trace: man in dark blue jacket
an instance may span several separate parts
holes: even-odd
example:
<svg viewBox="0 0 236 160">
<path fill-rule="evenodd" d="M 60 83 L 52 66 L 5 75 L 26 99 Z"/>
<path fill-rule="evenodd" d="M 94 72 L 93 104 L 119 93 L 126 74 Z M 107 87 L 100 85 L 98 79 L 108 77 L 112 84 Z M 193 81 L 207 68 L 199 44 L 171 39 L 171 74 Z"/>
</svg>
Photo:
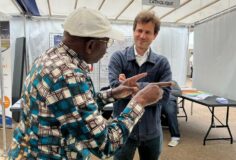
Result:
<svg viewBox="0 0 236 160">
<path fill-rule="evenodd" d="M 134 45 L 126 48 L 125 50 L 115 52 L 112 56 L 110 60 L 109 67 L 109 80 L 112 87 L 120 85 L 119 76 L 123 74 L 123 78 L 128 78 L 143 72 L 148 72 L 148 76 L 147 76 L 139 81 L 139 87 L 142 88 L 151 82 L 171 81 L 172 77 L 171 69 L 168 61 L 165 57 L 155 53 L 151 50 L 150 45 L 155 38 L 158 34 L 160 27 L 160 22 L 159 18 L 155 16 L 153 12 L 144 11 L 139 13 L 135 19 L 133 26 Z M 133 159 L 136 148 L 138 148 L 140 160 L 158 160 L 161 151 L 162 141 L 162 131 L 160 119 L 161 107 L 162 104 L 167 102 L 170 92 L 170 87 L 165 87 L 167 88 L 163 88 L 164 92 L 162 100 L 158 103 L 150 106 L 145 109 L 144 115 L 137 124 L 134 129 L 127 141 L 121 149 L 115 154 L 114 159 L 117 160 L 131 160 Z M 129 102 L 130 98 L 117 101 L 114 105 L 114 110 L 113 114 L 116 118 L 122 111 L 124 106 Z"/>
</svg>

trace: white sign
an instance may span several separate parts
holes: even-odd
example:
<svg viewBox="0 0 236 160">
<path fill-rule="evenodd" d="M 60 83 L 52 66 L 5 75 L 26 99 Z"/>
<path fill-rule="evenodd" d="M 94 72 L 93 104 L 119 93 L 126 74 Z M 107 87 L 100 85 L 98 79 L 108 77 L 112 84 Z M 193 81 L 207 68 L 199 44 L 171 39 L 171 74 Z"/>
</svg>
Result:
<svg viewBox="0 0 236 160">
<path fill-rule="evenodd" d="M 169 7 L 175 8 L 179 6 L 180 4 L 180 0 L 142 0 L 142 4 L 145 5 L 152 5 L 156 6 Z"/>
</svg>

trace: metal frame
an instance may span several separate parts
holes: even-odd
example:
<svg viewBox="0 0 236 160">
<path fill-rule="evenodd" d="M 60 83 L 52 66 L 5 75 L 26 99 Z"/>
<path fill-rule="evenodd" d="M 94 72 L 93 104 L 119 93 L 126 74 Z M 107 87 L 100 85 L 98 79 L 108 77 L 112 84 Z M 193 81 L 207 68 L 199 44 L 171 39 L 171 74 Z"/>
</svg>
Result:
<svg viewBox="0 0 236 160">
<path fill-rule="evenodd" d="M 48 8 L 49 12 L 49 16 L 52 16 L 51 8 L 49 0 L 47 0 Z"/>
<path fill-rule="evenodd" d="M 101 9 L 106 0 L 103 0 L 100 5 L 98 9 L 98 10 L 102 10 Z"/>
<path fill-rule="evenodd" d="M 231 7 L 222 11 L 207 17 L 198 21 L 194 23 L 195 27 L 197 25 L 199 25 L 206 22 L 211 20 L 220 16 L 231 12 L 236 10 L 236 5 L 235 5 Z"/>
<path fill-rule="evenodd" d="M 215 101 L 215 98 L 216 100 L 217 96 L 212 96 L 206 99 L 202 100 L 198 100 L 193 97 L 186 95 L 182 95 L 179 97 L 181 97 L 183 101 L 182 100 L 182 105 L 184 105 L 184 101 L 187 100 L 206 106 L 209 110 L 211 114 L 211 123 L 207 131 L 207 132 L 204 137 L 203 141 L 203 145 L 207 144 L 206 143 L 206 141 L 219 140 L 230 140 L 231 145 L 233 142 L 233 138 L 228 124 L 229 108 L 230 107 L 236 107 L 236 101 L 230 100 L 228 98 L 229 103 L 227 104 L 221 104 Z M 226 128 L 229 134 L 229 137 L 221 138 L 223 137 L 217 138 L 208 138 L 208 136 L 212 128 L 216 129 L 217 128 Z M 215 107 L 226 107 L 226 113 L 225 117 L 226 119 L 224 124 L 217 116 L 216 117 L 215 111 Z M 216 125 L 215 122 L 216 119 L 220 124 L 221 125 Z"/>
<path fill-rule="evenodd" d="M 160 19 L 162 19 L 175 11 L 179 9 L 187 4 L 193 0 L 189 0 L 185 2 L 178 7 L 174 9 L 160 17 Z"/>
<path fill-rule="evenodd" d="M 181 99 L 178 103 L 178 109 L 182 108 L 180 109 L 182 109 L 184 113 L 183 114 L 185 115 L 177 115 L 178 118 L 185 118 L 186 123 L 188 119 L 188 118 L 184 105 L 184 99 Z M 180 98 L 181 98 L 181 97 L 180 96 Z"/>
<path fill-rule="evenodd" d="M 22 15 L 25 14 L 21 7 L 20 7 L 16 1 L 17 0 L 11 0 L 15 6 L 19 11 Z"/>
<path fill-rule="evenodd" d="M 131 0 L 122 10 L 115 18 L 116 21 L 124 11 L 135 1 L 133 0 Z"/>
<path fill-rule="evenodd" d="M 216 0 L 212 2 L 200 8 L 199 8 L 196 10 L 180 18 L 175 21 L 177 23 L 182 20 L 200 11 L 216 3 L 220 1 L 221 0 Z"/>
<path fill-rule="evenodd" d="M 203 144 L 205 145 L 206 143 L 206 141 L 217 140 L 230 140 L 231 144 L 233 144 L 233 139 L 231 131 L 228 124 L 229 108 L 229 106 L 227 106 L 226 117 L 225 116 L 226 120 L 225 118 L 225 124 L 221 121 L 215 116 L 215 106 L 207 106 L 209 110 L 210 111 L 212 116 L 211 117 L 211 124 L 204 138 Z M 227 129 L 230 136 L 231 137 L 221 138 L 207 138 L 211 130 L 212 129 L 214 128 L 225 128 Z M 219 125 L 215 125 L 215 120 L 216 120 L 221 124 Z"/>
<path fill-rule="evenodd" d="M 222 0 L 215 0 L 203 6 L 198 6 L 198 8 L 194 11 L 188 14 L 185 14 L 178 18 L 174 23 L 178 24 L 184 19 L 202 10 L 207 8 L 220 1 Z M 52 7 L 50 3 L 50 0 L 45 1 L 46 4 L 47 2 L 48 12 L 48 16 L 44 16 L 42 17 L 47 17 L 47 19 L 62 19 L 66 18 L 66 15 L 63 16 L 59 15 L 53 15 L 52 11 Z M 179 10 L 183 8 L 183 6 L 185 6 L 190 3 L 194 1 L 192 0 L 188 0 L 186 1 L 176 8 L 173 9 L 160 17 L 161 20 L 167 16 L 170 16 L 170 14 L 174 14 L 176 10 Z M 201 23 L 210 17 L 211 18 L 215 18 L 215 16 L 218 16 L 222 14 L 222 11 L 211 15 L 206 16 L 208 17 L 203 17 L 199 20 L 198 21 L 194 21 L 190 24 L 188 23 L 185 25 L 194 25 L 200 23 Z M 111 19 L 114 21 L 119 21 L 119 17 L 125 12 L 134 1 L 135 0 L 130 0 L 123 9 L 121 7 L 120 11 L 115 18 L 116 19 Z M 13 4 L 20 13 L 22 15 L 24 15 L 25 14 L 21 7 L 18 4 L 16 0 L 11 0 Z M 100 10 L 102 10 L 106 1 L 107 0 L 101 0 L 100 3 L 100 4 L 97 9 Z M 75 3 L 73 3 L 73 8 L 76 9 L 80 1 L 79 0 L 75 0 Z M 158 7 L 153 5 L 146 10 L 153 10 L 151 9 Z M 19 14 L 15 14 L 11 16 L 17 16 Z M 229 7 L 231 8 L 235 7 L 234 5 L 233 7 Z M 229 10 L 229 8 L 225 9 L 228 10 Z M 30 17 L 33 17 L 31 14 Z M 89 7 L 88 5 L 87 7 Z M 128 19 L 127 21 L 129 21 Z"/>
</svg>

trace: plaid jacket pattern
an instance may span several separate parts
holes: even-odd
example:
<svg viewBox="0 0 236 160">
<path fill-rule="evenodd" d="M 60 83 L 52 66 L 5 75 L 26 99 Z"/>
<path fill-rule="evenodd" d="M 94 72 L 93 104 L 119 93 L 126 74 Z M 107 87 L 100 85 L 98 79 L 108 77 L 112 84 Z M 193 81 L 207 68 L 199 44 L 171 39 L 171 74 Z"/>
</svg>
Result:
<svg viewBox="0 0 236 160">
<path fill-rule="evenodd" d="M 91 152 L 98 157 L 103 158 L 111 156 L 120 145 L 124 144 L 133 127 L 144 113 L 143 107 L 133 101 L 129 103 L 120 116 L 108 123 L 104 119 L 98 111 L 98 107 L 102 107 L 106 104 L 114 101 L 113 97 L 109 97 L 108 91 L 104 91 L 95 93 L 92 81 L 88 75 L 89 67 L 85 62 L 79 59 L 77 53 L 72 50 L 62 43 L 58 47 L 49 49 L 35 60 L 29 73 L 26 78 L 22 95 L 22 104 L 23 110 L 21 114 L 21 120 L 18 126 L 14 131 L 13 136 L 13 140 L 9 154 L 10 159 L 17 159 L 21 160 L 26 159 L 59 160 L 63 159 L 67 160 L 82 160 L 88 158 Z"/>
</svg>

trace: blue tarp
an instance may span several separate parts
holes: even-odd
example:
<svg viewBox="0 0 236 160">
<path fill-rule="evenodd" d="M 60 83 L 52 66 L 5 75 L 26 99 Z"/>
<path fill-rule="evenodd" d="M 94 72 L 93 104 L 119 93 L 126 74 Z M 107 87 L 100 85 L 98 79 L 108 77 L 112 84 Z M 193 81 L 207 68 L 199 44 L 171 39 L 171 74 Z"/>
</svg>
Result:
<svg viewBox="0 0 236 160">
<path fill-rule="evenodd" d="M 25 13 L 27 15 L 36 16 L 40 16 L 40 14 L 36 3 L 35 0 L 16 0 L 16 1 Z"/>
</svg>

